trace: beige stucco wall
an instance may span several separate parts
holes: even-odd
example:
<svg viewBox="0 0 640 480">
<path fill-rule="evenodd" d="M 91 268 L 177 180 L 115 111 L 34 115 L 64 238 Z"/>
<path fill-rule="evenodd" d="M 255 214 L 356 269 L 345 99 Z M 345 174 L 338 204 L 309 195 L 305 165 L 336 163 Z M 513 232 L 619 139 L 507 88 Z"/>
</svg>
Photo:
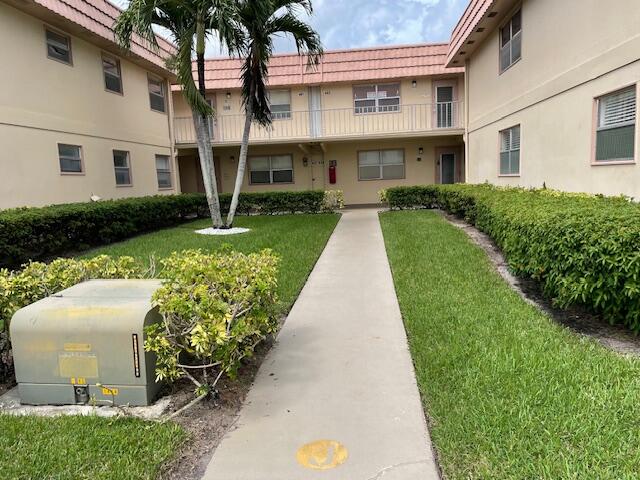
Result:
<svg viewBox="0 0 640 480">
<path fill-rule="evenodd" d="M 0 163 L 4 177 L 0 187 L 0 208 L 19 206 L 86 201 L 94 194 L 106 199 L 162 193 L 175 193 L 175 189 L 158 191 L 155 167 L 155 154 L 170 155 L 169 115 L 150 110 L 146 70 L 120 57 L 124 95 L 115 94 L 105 90 L 102 67 L 101 49 L 72 35 L 73 67 L 47 58 L 44 23 L 0 2 L 0 42 L 13 48 L 4 48 L 2 62 L 4 75 L 0 98 Z M 60 175 L 57 147 L 58 143 L 82 145 L 85 170 L 84 175 Z M 116 187 L 113 166 L 112 149 L 128 150 L 131 156 L 133 187 Z"/>
<path fill-rule="evenodd" d="M 392 186 L 429 184 L 436 182 L 436 152 L 442 148 L 451 150 L 457 153 L 459 162 L 463 162 L 462 137 L 445 137 L 404 138 L 381 140 L 371 140 L 336 142 L 325 143 L 325 153 L 318 147 L 310 149 L 306 154 L 297 144 L 250 146 L 249 155 L 282 154 L 292 154 L 294 162 L 294 184 L 250 185 L 248 170 L 245 176 L 242 192 L 288 190 L 333 189 L 343 190 L 346 204 L 370 204 L 379 202 L 378 191 Z M 357 156 L 359 150 L 375 150 L 378 149 L 403 149 L 405 157 L 405 178 L 398 180 L 358 180 Z M 220 147 L 214 149 L 214 155 L 219 158 L 218 172 L 221 176 L 221 191 L 227 193 L 232 192 L 234 185 L 239 151 L 239 147 Z M 333 185 L 329 184 L 328 169 L 331 160 L 337 160 L 337 183 Z M 194 186 L 193 178 L 190 174 L 183 187 Z M 185 152 L 184 156 L 191 156 L 194 152 Z M 308 160 L 305 167 L 303 160 L 306 156 Z M 419 148 L 423 149 L 422 155 L 419 154 Z"/>
<path fill-rule="evenodd" d="M 501 75 L 498 71 L 498 30 L 494 31 L 472 56 L 467 66 L 469 121 L 468 128 L 469 182 L 490 182 L 503 185 L 543 186 L 565 190 L 640 196 L 640 171 L 637 165 L 592 165 L 592 140 L 594 129 L 594 99 L 605 93 L 637 83 L 640 79 L 640 10 L 636 0 L 617 0 L 614 5 L 595 0 L 525 0 L 522 5 L 522 59 Z M 521 176 L 512 178 L 498 176 L 499 130 L 521 124 Z M 640 139 L 636 128 L 636 146 Z"/>
</svg>

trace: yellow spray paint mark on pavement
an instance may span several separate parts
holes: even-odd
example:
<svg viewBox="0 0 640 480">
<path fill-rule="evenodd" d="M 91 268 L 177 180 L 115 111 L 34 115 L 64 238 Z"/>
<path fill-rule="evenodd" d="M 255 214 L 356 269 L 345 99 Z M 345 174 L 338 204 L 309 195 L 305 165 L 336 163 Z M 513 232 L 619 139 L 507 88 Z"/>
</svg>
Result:
<svg viewBox="0 0 640 480">
<path fill-rule="evenodd" d="M 307 468 L 317 470 L 325 470 L 334 468 L 345 462 L 348 456 L 348 451 L 346 447 L 337 441 L 329 440 L 318 440 L 304 445 L 298 449 L 296 456 L 298 463 Z"/>
</svg>

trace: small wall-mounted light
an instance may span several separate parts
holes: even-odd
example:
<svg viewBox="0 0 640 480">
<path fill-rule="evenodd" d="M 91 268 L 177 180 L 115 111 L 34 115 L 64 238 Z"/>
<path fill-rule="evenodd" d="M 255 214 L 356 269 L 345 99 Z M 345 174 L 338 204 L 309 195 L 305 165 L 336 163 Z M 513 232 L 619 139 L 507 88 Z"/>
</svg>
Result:
<svg viewBox="0 0 640 480">
<path fill-rule="evenodd" d="M 419 147 L 418 149 L 418 153 L 419 155 L 423 155 L 424 151 L 423 147 Z"/>
<path fill-rule="evenodd" d="M 417 82 L 416 80 L 412 80 L 412 88 L 416 88 L 417 86 Z"/>
<path fill-rule="evenodd" d="M 302 162 L 303 160 L 303 166 L 306 167 L 308 166 L 308 159 L 307 157 L 303 157 Z"/>
<path fill-rule="evenodd" d="M 231 92 L 226 92 L 226 98 L 229 99 L 231 98 Z"/>
</svg>

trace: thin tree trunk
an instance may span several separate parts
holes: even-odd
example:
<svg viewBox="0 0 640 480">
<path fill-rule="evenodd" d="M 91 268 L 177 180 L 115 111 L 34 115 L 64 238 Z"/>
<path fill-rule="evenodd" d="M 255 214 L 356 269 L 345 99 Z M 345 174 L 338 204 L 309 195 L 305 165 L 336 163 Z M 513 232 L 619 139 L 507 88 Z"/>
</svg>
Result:
<svg viewBox="0 0 640 480">
<path fill-rule="evenodd" d="M 232 198 L 227 218 L 227 227 L 231 228 L 232 226 L 239 199 L 239 195 L 243 184 L 246 167 L 249 138 L 252 120 L 252 102 L 247 102 L 245 117 L 245 122 L 241 146 L 238 163 L 236 179 Z"/>
<path fill-rule="evenodd" d="M 209 127 L 209 117 L 195 110 L 192 111 L 196 133 L 198 150 L 205 192 L 212 222 L 214 228 L 221 228 L 223 224 L 218 193 L 213 151 Z M 205 46 L 204 23 L 198 20 L 196 45 L 198 80 L 199 91 L 203 98 L 206 98 L 205 71 L 205 63 L 204 56 Z"/>
<path fill-rule="evenodd" d="M 209 132 L 208 118 L 195 110 L 193 116 L 197 139 L 198 152 L 205 191 L 213 228 L 220 228 L 223 224 L 218 194 L 212 148 Z"/>
</svg>

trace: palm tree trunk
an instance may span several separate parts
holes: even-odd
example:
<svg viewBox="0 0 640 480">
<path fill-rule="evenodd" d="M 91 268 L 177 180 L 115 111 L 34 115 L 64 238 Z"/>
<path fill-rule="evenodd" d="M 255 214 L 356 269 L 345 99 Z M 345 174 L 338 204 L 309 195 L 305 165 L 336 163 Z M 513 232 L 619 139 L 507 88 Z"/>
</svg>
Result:
<svg viewBox="0 0 640 480">
<path fill-rule="evenodd" d="M 197 139 L 198 152 L 205 191 L 213 228 L 220 228 L 223 224 L 217 188 L 215 169 L 207 116 L 201 114 L 200 112 L 194 111 L 193 116 Z"/>
<path fill-rule="evenodd" d="M 209 117 L 203 113 L 193 110 L 192 112 L 197 139 L 198 151 L 204 187 L 213 227 L 216 228 L 221 228 L 223 224 L 218 193 L 213 151 L 209 127 Z M 198 21 L 196 45 L 198 80 L 200 94 L 205 98 L 206 92 L 205 77 L 204 79 L 205 65 L 204 54 L 205 48 L 204 21 Z"/>
<path fill-rule="evenodd" d="M 245 114 L 245 122 L 241 146 L 238 163 L 236 179 L 232 198 L 227 218 L 227 226 L 231 229 L 239 200 L 239 196 L 244 179 L 246 168 L 249 138 L 252 120 L 252 102 L 247 102 Z"/>
</svg>

